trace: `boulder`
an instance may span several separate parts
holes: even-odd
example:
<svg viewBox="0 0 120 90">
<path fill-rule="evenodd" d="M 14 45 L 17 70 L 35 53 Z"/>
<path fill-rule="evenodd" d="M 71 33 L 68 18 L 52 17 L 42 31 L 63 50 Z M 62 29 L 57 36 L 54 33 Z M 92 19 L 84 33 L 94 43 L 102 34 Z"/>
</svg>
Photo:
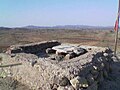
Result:
<svg viewBox="0 0 120 90">
<path fill-rule="evenodd" d="M 78 47 L 73 50 L 73 52 L 78 56 L 83 54 L 87 52 L 85 49 Z"/>
<path fill-rule="evenodd" d="M 71 52 L 74 50 L 75 46 L 69 45 L 58 45 L 60 46 L 56 46 L 52 47 L 52 49 L 57 51 L 58 52 L 66 53 Z"/>
<path fill-rule="evenodd" d="M 77 90 L 80 88 L 87 88 L 88 87 L 88 83 L 86 79 L 84 77 L 80 77 L 78 76 L 74 78 L 75 79 L 70 80 L 71 85 Z"/>
<path fill-rule="evenodd" d="M 55 50 L 60 53 L 64 53 L 68 54 L 68 53 L 72 52 L 79 56 L 79 55 L 83 54 L 87 52 L 86 50 L 80 47 L 69 45 L 58 45 L 60 46 L 56 46 L 51 49 Z"/>
<path fill-rule="evenodd" d="M 103 53 L 103 54 L 106 58 L 108 55 L 108 53 Z"/>
<path fill-rule="evenodd" d="M 76 77 L 71 80 L 70 81 L 71 85 L 77 90 L 80 88 L 80 77 L 78 76 Z"/>
</svg>

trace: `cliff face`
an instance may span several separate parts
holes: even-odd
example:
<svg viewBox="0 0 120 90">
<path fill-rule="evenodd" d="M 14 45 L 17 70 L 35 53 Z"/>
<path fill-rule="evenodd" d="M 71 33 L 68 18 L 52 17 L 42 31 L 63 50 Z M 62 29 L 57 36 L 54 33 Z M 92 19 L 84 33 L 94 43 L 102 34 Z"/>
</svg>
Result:
<svg viewBox="0 0 120 90">
<path fill-rule="evenodd" d="M 2 66 L 4 70 L 7 74 L 7 76 L 12 77 L 22 83 L 28 86 L 32 89 L 39 90 L 118 90 L 120 89 L 119 82 L 120 78 L 118 75 L 120 74 L 119 71 L 120 71 L 118 59 L 113 55 L 111 50 L 107 48 L 98 47 L 88 46 L 79 46 L 82 48 L 86 49 L 88 52 L 82 55 L 76 57 L 69 60 L 61 60 L 63 61 L 52 60 L 48 57 L 43 57 L 45 58 L 39 57 L 38 58 L 35 54 L 21 53 L 16 53 L 15 56 L 11 56 L 7 54 L 2 54 L 0 55 L 2 58 L 3 59 L 2 62 L 4 66 Z M 115 89 L 111 89 L 112 86 Z M 34 65 L 32 65 L 33 63 L 34 61 Z M 117 76 L 117 77 L 115 76 L 116 74 Z"/>
</svg>

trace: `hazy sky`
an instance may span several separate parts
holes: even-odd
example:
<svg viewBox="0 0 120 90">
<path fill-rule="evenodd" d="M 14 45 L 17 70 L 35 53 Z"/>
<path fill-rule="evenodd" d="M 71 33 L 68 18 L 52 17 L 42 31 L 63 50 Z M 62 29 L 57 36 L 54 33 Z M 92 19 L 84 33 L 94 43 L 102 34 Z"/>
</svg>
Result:
<svg viewBox="0 0 120 90">
<path fill-rule="evenodd" d="M 8 26 L 12 27 L 17 26 L 22 26 L 31 25 L 44 26 L 63 25 L 81 25 L 106 26 L 113 26 L 116 18 L 117 13 L 118 1 L 119 0 L 0 0 L 0 26 Z"/>
</svg>

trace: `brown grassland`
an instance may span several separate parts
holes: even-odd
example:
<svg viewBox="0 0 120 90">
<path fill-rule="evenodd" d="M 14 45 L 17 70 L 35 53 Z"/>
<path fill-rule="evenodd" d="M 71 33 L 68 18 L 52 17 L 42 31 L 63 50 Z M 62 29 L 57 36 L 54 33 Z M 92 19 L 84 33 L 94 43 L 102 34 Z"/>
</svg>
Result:
<svg viewBox="0 0 120 90">
<path fill-rule="evenodd" d="M 4 52 L 8 46 L 9 47 L 10 45 L 19 44 L 24 44 L 28 43 L 44 41 L 51 40 L 57 40 L 63 43 L 73 43 L 83 45 L 102 46 L 100 47 L 109 47 L 113 49 L 114 49 L 114 39 L 115 35 L 114 31 L 108 30 L 81 30 L 83 29 L 79 30 L 75 30 L 61 29 L 29 29 L 19 28 L 15 28 L 17 29 L 3 30 L 1 28 L 0 33 L 0 52 Z M 118 46 L 117 51 L 120 52 L 120 34 L 119 32 L 118 42 Z"/>
</svg>

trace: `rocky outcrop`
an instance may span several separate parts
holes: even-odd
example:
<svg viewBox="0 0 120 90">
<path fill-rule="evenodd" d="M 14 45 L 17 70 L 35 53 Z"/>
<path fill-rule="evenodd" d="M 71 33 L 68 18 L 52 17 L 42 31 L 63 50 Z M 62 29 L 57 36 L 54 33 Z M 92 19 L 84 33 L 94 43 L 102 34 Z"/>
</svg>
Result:
<svg viewBox="0 0 120 90">
<path fill-rule="evenodd" d="M 110 79 L 110 74 L 114 72 L 113 68 L 116 68 L 113 64 L 116 57 L 113 56 L 111 49 L 98 47 L 86 46 L 81 46 L 81 48 L 85 48 L 88 52 L 82 55 L 75 58 L 69 60 L 65 60 L 61 61 L 52 60 L 49 58 L 33 58 L 36 57 L 31 54 L 27 55 L 29 54 L 24 53 L 18 54 L 14 57 L 10 57 L 10 56 L 5 54 L 0 56 L 4 57 L 2 58 L 4 59 L 2 63 L 5 64 L 18 63 L 22 63 L 21 65 L 9 67 L 4 68 L 6 73 L 8 73 L 7 75 L 15 78 L 15 79 L 28 86 L 32 89 L 39 90 L 99 90 L 101 84 L 105 81 L 109 79 Z M 35 60 L 38 62 L 33 66 L 31 65 L 31 61 L 33 61 Z M 33 59 L 29 60 L 28 61 L 28 57 L 30 57 Z M 116 72 L 120 70 L 120 69 L 116 69 Z"/>
</svg>

